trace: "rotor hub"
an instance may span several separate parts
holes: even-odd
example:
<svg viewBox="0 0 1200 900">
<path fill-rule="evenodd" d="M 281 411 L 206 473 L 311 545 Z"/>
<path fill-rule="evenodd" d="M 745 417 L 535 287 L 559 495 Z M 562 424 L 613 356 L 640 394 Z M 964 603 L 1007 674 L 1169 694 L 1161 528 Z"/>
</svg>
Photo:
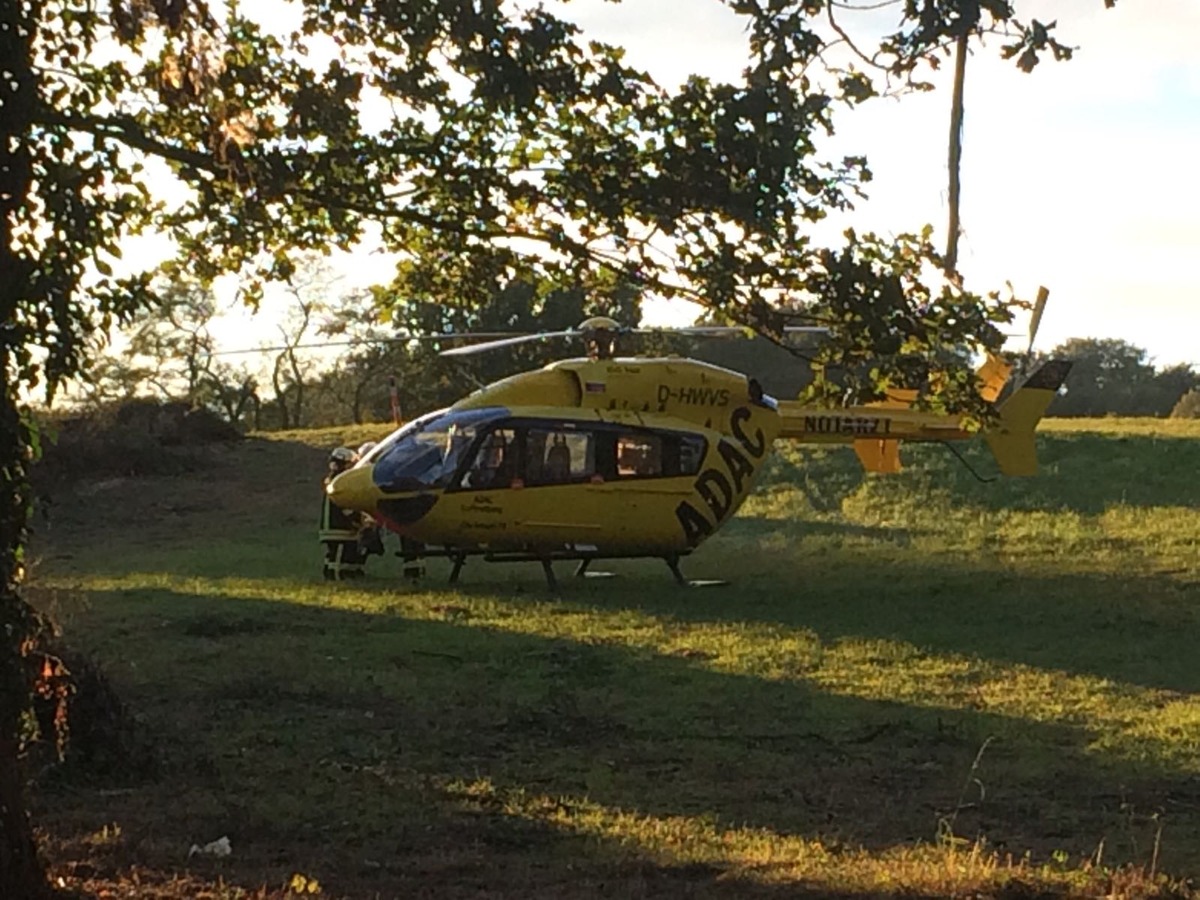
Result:
<svg viewBox="0 0 1200 900">
<path fill-rule="evenodd" d="M 588 319 L 580 324 L 578 331 L 583 341 L 588 358 L 598 360 L 612 359 L 617 355 L 618 339 L 623 330 L 618 322 L 611 318 L 603 316 L 596 316 Z"/>
</svg>

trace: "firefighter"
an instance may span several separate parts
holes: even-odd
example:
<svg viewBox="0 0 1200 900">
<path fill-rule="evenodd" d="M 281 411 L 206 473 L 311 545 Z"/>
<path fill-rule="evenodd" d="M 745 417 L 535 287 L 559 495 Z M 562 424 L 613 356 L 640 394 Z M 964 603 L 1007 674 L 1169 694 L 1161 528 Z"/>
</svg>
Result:
<svg viewBox="0 0 1200 900">
<path fill-rule="evenodd" d="M 360 537 L 364 524 L 362 514 L 341 509 L 332 503 L 327 493 L 324 492 L 322 514 L 318 538 L 324 546 L 324 576 L 326 580 L 344 580 L 362 577 L 364 573 L 365 556 L 360 545 Z M 328 472 L 323 484 L 327 487 L 334 478 L 354 465 L 359 456 L 349 447 L 339 447 L 332 451 L 329 461 Z"/>
</svg>

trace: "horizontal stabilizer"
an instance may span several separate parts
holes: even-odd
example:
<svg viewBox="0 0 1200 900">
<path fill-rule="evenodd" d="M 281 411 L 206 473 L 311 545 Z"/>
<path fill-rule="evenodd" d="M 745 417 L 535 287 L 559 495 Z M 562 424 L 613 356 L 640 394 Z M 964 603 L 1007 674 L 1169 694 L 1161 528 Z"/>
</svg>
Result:
<svg viewBox="0 0 1200 900">
<path fill-rule="evenodd" d="M 989 353 L 984 363 L 976 372 L 976 376 L 979 382 L 979 392 L 981 397 L 991 404 L 996 401 L 1009 378 L 1012 370 L 1012 366 L 996 355 Z"/>
</svg>

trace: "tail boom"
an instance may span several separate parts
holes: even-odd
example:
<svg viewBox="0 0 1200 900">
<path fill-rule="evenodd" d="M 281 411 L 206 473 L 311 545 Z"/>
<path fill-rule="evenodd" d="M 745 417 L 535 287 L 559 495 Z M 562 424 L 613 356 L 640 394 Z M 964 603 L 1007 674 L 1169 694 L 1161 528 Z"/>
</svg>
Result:
<svg viewBox="0 0 1200 900">
<path fill-rule="evenodd" d="M 909 409 L 870 405 L 831 409 L 806 406 L 794 401 L 777 401 L 781 427 L 778 437 L 809 443 L 852 443 L 859 440 L 884 440 L 933 441 L 967 438 L 973 433 L 963 419 Z"/>
<path fill-rule="evenodd" d="M 900 402 L 830 409 L 806 406 L 794 401 L 777 401 L 781 425 L 778 437 L 806 443 L 833 444 L 852 444 L 867 471 L 892 473 L 900 471 L 899 441 L 933 442 L 967 440 L 979 432 L 963 418 L 913 410 Z M 983 430 L 983 435 L 1002 472 L 1012 476 L 1036 474 L 1037 464 L 1034 434 L 1037 425 L 1072 367 L 1069 361 L 1053 360 L 1044 364 L 1023 384 L 998 406 L 998 421 Z"/>
</svg>

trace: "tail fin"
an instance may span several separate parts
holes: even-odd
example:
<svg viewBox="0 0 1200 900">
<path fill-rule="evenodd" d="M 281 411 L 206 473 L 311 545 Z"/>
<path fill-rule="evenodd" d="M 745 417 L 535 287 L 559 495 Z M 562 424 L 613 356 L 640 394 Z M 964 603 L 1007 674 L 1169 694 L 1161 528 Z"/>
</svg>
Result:
<svg viewBox="0 0 1200 900">
<path fill-rule="evenodd" d="M 1072 362 L 1064 360 L 1053 360 L 1045 363 L 1000 405 L 999 422 L 984 431 L 984 437 L 1003 474 L 1010 476 L 1026 476 L 1038 473 L 1034 433 L 1037 425 L 1070 371 Z"/>
<path fill-rule="evenodd" d="M 865 471 L 886 474 L 894 474 L 900 472 L 902 468 L 899 453 L 899 441 L 884 439 L 860 439 L 854 441 L 853 447 Z"/>
<path fill-rule="evenodd" d="M 976 372 L 980 396 L 989 403 L 995 402 L 1007 383 L 1012 371 L 1012 366 L 997 355 L 988 353 L 984 363 Z"/>
</svg>

